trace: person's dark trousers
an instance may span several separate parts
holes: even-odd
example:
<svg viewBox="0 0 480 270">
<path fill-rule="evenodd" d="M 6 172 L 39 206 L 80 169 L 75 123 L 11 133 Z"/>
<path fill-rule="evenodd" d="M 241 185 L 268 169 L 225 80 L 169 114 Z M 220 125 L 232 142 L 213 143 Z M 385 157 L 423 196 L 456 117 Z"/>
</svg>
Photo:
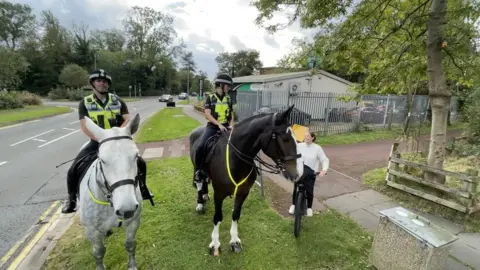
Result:
<svg viewBox="0 0 480 270">
<path fill-rule="evenodd" d="M 206 153 L 205 145 L 208 139 L 216 134 L 219 130 L 220 129 L 216 126 L 212 126 L 214 125 L 207 124 L 207 125 L 201 138 L 200 139 L 197 149 L 196 148 L 195 159 L 196 175 L 195 177 L 198 182 L 200 180 L 198 174 L 202 169 L 205 155 Z"/>
<path fill-rule="evenodd" d="M 306 165 L 304 165 L 304 172 L 301 179 L 299 181 L 303 180 L 304 186 L 306 191 L 307 199 L 307 208 L 312 208 L 314 195 L 313 197 L 313 195 L 316 178 L 315 172 L 309 167 Z M 292 197 L 292 205 L 296 205 L 296 198 L 298 187 L 298 182 L 294 184 L 294 185 Z"/>
<path fill-rule="evenodd" d="M 75 212 L 76 208 L 76 202 L 78 190 L 79 182 L 79 178 L 75 169 L 79 161 L 87 156 L 93 152 L 98 151 L 99 145 L 97 141 L 90 140 L 90 142 L 79 152 L 67 173 L 67 183 L 68 197 L 69 197 L 62 210 L 62 213 L 68 213 Z"/>
</svg>

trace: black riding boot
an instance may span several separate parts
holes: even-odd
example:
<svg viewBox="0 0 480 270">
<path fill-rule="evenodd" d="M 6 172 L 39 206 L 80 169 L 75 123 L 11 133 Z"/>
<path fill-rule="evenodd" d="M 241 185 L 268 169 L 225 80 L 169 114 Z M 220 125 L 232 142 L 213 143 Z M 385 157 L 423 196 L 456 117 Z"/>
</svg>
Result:
<svg viewBox="0 0 480 270">
<path fill-rule="evenodd" d="M 69 198 L 68 199 L 65 203 L 63 208 L 62 209 L 62 213 L 71 213 L 76 211 L 76 195 L 69 194 Z"/>
</svg>

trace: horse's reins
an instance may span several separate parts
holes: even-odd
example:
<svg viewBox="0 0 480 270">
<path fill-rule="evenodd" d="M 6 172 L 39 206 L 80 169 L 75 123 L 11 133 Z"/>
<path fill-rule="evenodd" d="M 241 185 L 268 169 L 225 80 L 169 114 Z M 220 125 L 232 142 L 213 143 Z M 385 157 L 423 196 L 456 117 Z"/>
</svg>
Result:
<svg viewBox="0 0 480 270">
<path fill-rule="evenodd" d="M 272 140 L 276 140 L 275 141 L 280 149 L 276 149 L 283 153 L 279 153 L 280 158 L 273 161 L 277 164 L 275 165 L 270 164 L 259 157 L 258 154 L 252 157 L 243 153 L 235 147 L 231 141 L 227 139 L 227 144 L 232 148 L 239 159 L 248 164 L 254 167 L 259 172 L 260 170 L 266 172 L 270 173 L 279 174 L 286 171 L 283 165 L 283 162 L 301 157 L 301 154 L 297 154 L 292 156 L 282 156 L 285 151 L 282 144 L 278 142 L 278 137 L 276 131 L 275 122 L 277 113 L 272 114 L 272 126 L 274 127 L 271 132 L 271 138 L 268 142 L 266 146 L 268 148 Z M 271 170 L 269 171 L 264 169 L 256 165 L 254 161 L 258 162 L 262 165 Z M 226 137 L 225 131 L 221 134 Z M 260 136 L 257 140 L 260 140 Z"/>
</svg>

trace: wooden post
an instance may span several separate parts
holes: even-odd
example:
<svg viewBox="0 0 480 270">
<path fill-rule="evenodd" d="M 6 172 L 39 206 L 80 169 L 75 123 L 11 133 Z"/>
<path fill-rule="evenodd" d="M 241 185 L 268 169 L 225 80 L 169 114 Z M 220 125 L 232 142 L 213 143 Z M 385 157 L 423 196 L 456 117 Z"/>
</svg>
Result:
<svg viewBox="0 0 480 270">
<path fill-rule="evenodd" d="M 387 169 L 386 176 L 385 180 L 388 182 L 389 181 L 395 182 L 396 181 L 396 177 L 395 175 L 391 175 L 389 172 L 390 169 L 397 170 L 398 170 L 399 165 L 398 164 L 391 161 L 391 157 L 400 158 L 400 154 L 398 153 L 398 149 L 399 143 L 396 142 L 392 145 L 390 153 L 389 158 Z"/>
<path fill-rule="evenodd" d="M 463 190 L 470 193 L 473 196 L 470 205 L 467 205 L 467 208 L 475 208 L 478 202 L 477 197 L 478 177 L 478 170 L 472 169 L 467 169 L 466 174 L 470 175 L 473 182 L 469 182 L 465 181 L 463 183 Z M 468 213 L 467 211 L 466 219 L 470 218 L 469 217 Z"/>
</svg>

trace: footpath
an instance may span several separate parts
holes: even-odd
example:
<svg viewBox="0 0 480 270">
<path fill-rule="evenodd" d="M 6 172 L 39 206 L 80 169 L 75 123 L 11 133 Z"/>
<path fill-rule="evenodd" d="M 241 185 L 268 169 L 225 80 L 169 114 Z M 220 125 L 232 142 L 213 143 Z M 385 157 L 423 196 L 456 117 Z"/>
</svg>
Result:
<svg viewBox="0 0 480 270">
<path fill-rule="evenodd" d="M 330 173 L 324 177 L 317 179 L 314 194 L 315 198 L 313 208 L 315 212 L 321 211 L 327 208 L 331 208 L 349 216 L 366 229 L 373 233 L 377 227 L 379 220 L 379 211 L 401 206 L 399 203 L 384 195 L 373 190 L 362 184 L 362 175 L 369 170 L 386 166 L 391 146 L 395 140 L 381 140 L 373 142 L 349 145 L 328 146 L 322 147 L 330 160 Z M 464 228 L 460 225 L 443 218 L 408 209 L 428 219 L 437 225 L 451 232 L 459 238 L 453 245 L 445 269 L 456 270 L 480 269 L 480 234 L 464 233 Z M 265 176 L 291 194 L 293 187 L 292 183 L 281 176 L 263 172 Z M 184 113 L 202 123 L 206 123 L 205 117 L 190 106 L 183 109 Z M 458 132 L 453 132 L 448 136 L 458 136 Z M 188 142 L 186 142 L 185 150 L 188 155 Z M 273 162 L 266 157 L 261 156 L 267 161 Z"/>
</svg>

